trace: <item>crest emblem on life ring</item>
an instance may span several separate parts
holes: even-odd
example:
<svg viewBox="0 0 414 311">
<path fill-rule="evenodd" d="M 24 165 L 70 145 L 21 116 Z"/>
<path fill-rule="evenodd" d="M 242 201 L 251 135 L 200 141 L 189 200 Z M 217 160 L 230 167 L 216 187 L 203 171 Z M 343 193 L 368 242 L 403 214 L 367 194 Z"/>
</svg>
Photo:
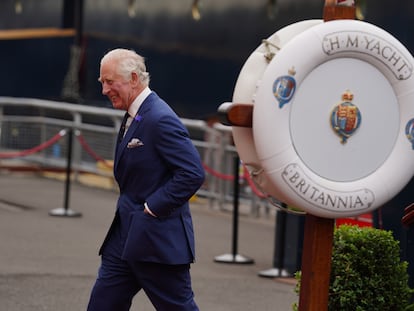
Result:
<svg viewBox="0 0 414 311">
<path fill-rule="evenodd" d="M 331 125 L 336 134 L 340 136 L 342 144 L 346 143 L 348 138 L 352 136 L 359 127 L 361 122 L 361 115 L 360 111 L 358 107 L 352 103 L 353 98 L 353 94 L 348 90 L 342 95 L 342 100 L 339 104 L 335 106 L 331 114 Z"/>
<path fill-rule="evenodd" d="M 289 75 L 285 75 L 278 78 L 277 78 L 273 84 L 273 93 L 276 99 L 278 100 L 279 104 L 279 108 L 282 108 L 285 104 L 289 102 L 293 96 L 296 88 L 296 81 L 294 77 L 296 73 L 296 72 L 293 66 L 288 72 Z"/>
<path fill-rule="evenodd" d="M 405 129 L 405 133 L 407 137 L 407 139 L 411 142 L 412 146 L 412 149 L 414 149 L 414 118 L 410 120 L 409 120 L 407 124 Z"/>
</svg>

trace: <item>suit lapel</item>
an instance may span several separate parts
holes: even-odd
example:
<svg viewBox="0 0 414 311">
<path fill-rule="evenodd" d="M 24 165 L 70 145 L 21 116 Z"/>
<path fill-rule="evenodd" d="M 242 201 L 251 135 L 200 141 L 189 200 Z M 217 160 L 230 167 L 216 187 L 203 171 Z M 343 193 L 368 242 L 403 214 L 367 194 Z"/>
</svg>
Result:
<svg viewBox="0 0 414 311">
<path fill-rule="evenodd" d="M 142 123 L 142 119 L 145 118 L 145 114 L 151 107 L 150 103 L 153 99 L 154 93 L 151 93 L 144 101 L 138 111 L 127 131 L 124 137 L 120 141 L 118 140 L 116 149 L 115 156 L 114 170 L 116 171 L 120 158 L 128 143 L 133 137 L 133 133 L 140 127 Z M 124 121 L 126 122 L 127 115 L 126 117 Z"/>
</svg>

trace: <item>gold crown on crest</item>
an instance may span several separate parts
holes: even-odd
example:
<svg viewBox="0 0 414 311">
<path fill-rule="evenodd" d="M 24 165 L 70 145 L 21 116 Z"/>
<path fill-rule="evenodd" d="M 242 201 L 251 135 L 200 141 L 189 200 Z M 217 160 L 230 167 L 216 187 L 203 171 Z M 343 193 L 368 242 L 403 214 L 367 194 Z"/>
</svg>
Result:
<svg viewBox="0 0 414 311">
<path fill-rule="evenodd" d="M 342 95 L 342 100 L 345 101 L 352 101 L 354 96 L 350 91 L 351 90 L 346 90 Z"/>
</svg>

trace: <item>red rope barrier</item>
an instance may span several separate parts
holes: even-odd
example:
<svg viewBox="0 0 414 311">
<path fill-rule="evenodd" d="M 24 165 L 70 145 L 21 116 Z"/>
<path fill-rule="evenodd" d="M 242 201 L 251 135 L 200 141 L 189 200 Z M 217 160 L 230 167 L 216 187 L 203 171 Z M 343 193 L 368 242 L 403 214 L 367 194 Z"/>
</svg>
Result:
<svg viewBox="0 0 414 311">
<path fill-rule="evenodd" d="M 14 152 L 12 152 L 0 153 L 0 159 L 14 158 L 19 157 L 27 156 L 28 155 L 33 154 L 47 148 L 55 143 L 61 138 L 66 135 L 66 130 L 61 130 L 60 132 L 47 141 L 41 144 L 30 149 Z"/>
<path fill-rule="evenodd" d="M 76 135 L 78 139 L 78 140 L 85 151 L 93 158 L 98 162 L 101 162 L 106 166 L 110 168 L 112 168 L 112 164 L 111 164 L 92 150 L 92 149 L 87 143 L 83 136 L 80 132 L 77 132 Z"/>
<path fill-rule="evenodd" d="M 206 172 L 212 175 L 221 179 L 230 181 L 234 180 L 234 176 L 232 175 L 228 175 L 218 172 L 204 164 L 203 165 L 203 166 Z"/>
<path fill-rule="evenodd" d="M 21 151 L 15 152 L 0 153 L 0 159 L 20 157 L 26 156 L 40 151 L 49 147 L 55 143 L 64 136 L 65 136 L 67 132 L 66 130 L 62 130 L 47 141 L 33 148 Z M 112 168 L 112 164 L 97 154 L 89 145 L 81 133 L 77 131 L 76 135 L 83 149 L 94 159 L 98 162 L 102 162 L 106 166 Z M 243 165 L 244 172 L 241 178 L 247 180 L 248 184 L 252 190 L 255 195 L 261 198 L 265 198 L 267 196 L 261 192 L 256 186 L 251 178 L 247 168 Z M 218 178 L 229 181 L 233 181 L 235 176 L 221 173 L 203 164 L 203 166 L 206 172 Z"/>
<path fill-rule="evenodd" d="M 241 178 L 247 180 L 249 186 L 252 190 L 254 194 L 260 198 L 266 198 L 267 196 L 257 188 L 250 176 L 248 169 L 243 165 L 244 172 Z M 233 181 L 234 180 L 234 176 L 221 173 L 211 168 L 204 164 L 203 165 L 203 166 L 206 172 L 218 178 L 229 181 Z"/>
</svg>

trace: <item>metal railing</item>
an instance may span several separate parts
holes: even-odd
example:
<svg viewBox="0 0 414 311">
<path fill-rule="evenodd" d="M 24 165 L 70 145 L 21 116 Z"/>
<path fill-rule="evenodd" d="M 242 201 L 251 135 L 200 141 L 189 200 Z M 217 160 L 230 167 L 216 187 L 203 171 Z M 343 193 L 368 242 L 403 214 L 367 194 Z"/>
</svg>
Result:
<svg viewBox="0 0 414 311">
<path fill-rule="evenodd" d="M 29 98 L 0 97 L 0 154 L 27 150 L 43 144 L 64 129 L 71 129 L 78 139 L 73 139 L 71 159 L 71 166 L 74 181 L 79 181 L 80 176 L 86 172 L 113 179 L 110 167 L 102 170 L 102 163 L 109 163 L 113 160 L 114 150 L 119 128 L 123 118 L 124 112 L 109 108 L 105 108 Z M 207 171 L 205 183 L 198 193 L 221 208 L 232 201 L 233 183 L 231 178 L 234 174 L 233 169 L 234 158 L 237 152 L 232 140 L 231 128 L 217 123 L 212 126 L 201 120 L 181 119 L 189 131 L 192 140 L 200 154 L 204 165 Z M 44 169 L 63 169 L 67 166 L 68 150 L 68 139 L 63 134 L 61 139 L 35 153 L 24 154 L 14 157 L 0 157 L 0 168 L 21 163 L 25 165 L 36 165 Z M 264 206 L 267 214 L 268 210 L 267 201 L 261 199 L 254 195 L 245 180 L 240 179 L 240 199 L 250 206 L 251 213 L 258 215 L 258 208 Z"/>
</svg>

